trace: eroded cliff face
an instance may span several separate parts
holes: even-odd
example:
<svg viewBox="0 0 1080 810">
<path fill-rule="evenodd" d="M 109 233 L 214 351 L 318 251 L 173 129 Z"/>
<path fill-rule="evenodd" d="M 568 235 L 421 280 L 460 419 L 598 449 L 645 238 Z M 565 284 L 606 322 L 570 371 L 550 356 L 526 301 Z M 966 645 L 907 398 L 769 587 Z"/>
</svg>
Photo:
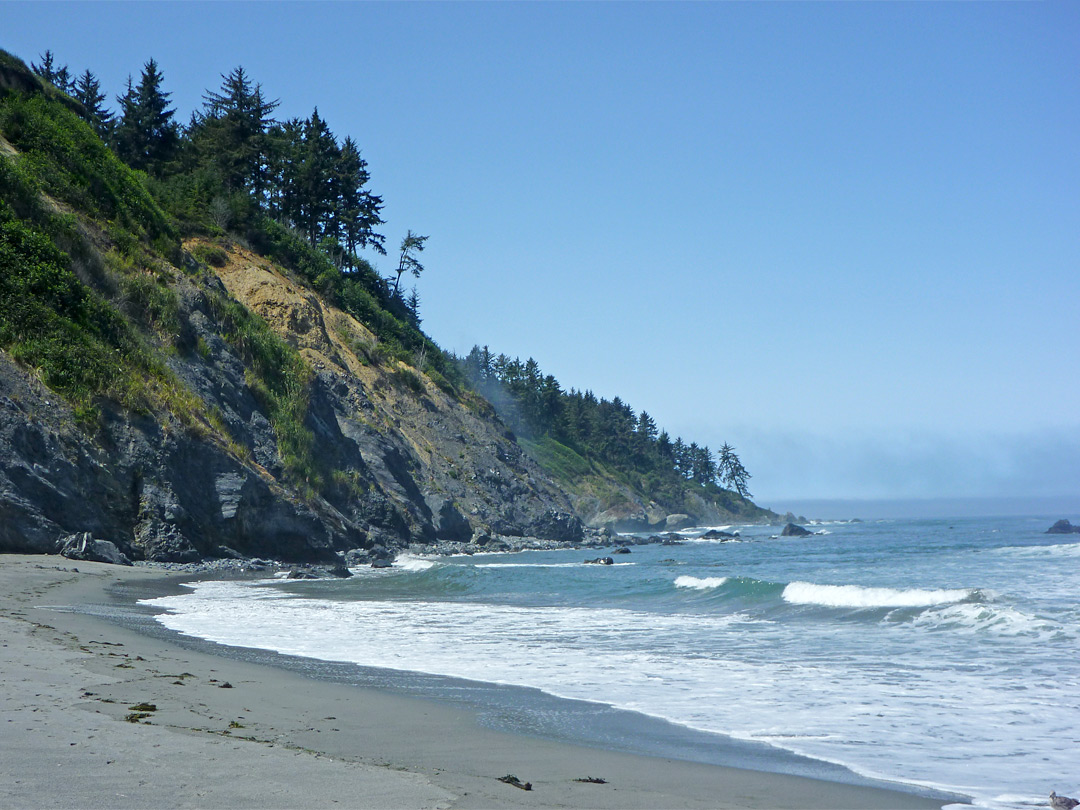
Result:
<svg viewBox="0 0 1080 810">
<path fill-rule="evenodd" d="M 376 337 L 352 317 L 330 305 L 263 258 L 237 245 L 225 245 L 226 260 L 220 268 L 190 266 L 169 274 L 168 286 L 178 294 L 180 331 L 167 362 L 180 382 L 197 396 L 216 424 L 183 423 L 169 413 L 137 414 L 105 401 L 96 424 L 78 423 L 71 408 L 4 352 L 0 357 L 0 551 L 54 551 L 59 538 L 83 530 L 114 543 L 135 559 L 185 561 L 224 556 L 258 556 L 300 561 L 330 561 L 347 549 L 462 541 L 497 534 L 576 542 L 583 531 L 565 494 L 525 455 L 487 404 L 474 396 L 452 397 L 416 368 L 379 354 Z M 253 391 L 250 372 L 225 334 L 210 299 L 227 293 L 259 315 L 304 358 L 311 371 L 304 425 L 313 434 L 313 454 L 325 474 L 317 493 L 290 479 L 269 414 Z"/>
</svg>

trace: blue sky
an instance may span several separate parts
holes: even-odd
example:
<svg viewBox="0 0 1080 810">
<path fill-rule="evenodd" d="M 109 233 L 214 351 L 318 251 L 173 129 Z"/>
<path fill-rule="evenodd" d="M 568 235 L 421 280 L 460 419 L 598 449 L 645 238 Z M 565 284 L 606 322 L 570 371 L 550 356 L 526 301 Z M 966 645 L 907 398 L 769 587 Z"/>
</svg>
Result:
<svg viewBox="0 0 1080 810">
<path fill-rule="evenodd" d="M 1073 3 L 410 3 L 80 4 L 8 2 L 1 7 L 0 46 L 32 61 L 48 47 L 74 69 L 92 68 L 114 96 L 147 58 L 157 58 L 182 119 L 238 63 L 282 103 L 279 116 L 307 116 L 315 105 L 339 137 L 354 136 L 371 166 L 373 191 L 385 196 L 388 243 L 397 243 L 409 228 L 430 236 L 419 290 L 426 328 L 444 347 L 465 352 L 476 342 L 512 355 L 531 356 L 566 385 L 620 396 L 687 440 L 737 445 L 759 501 L 779 508 L 789 498 L 1042 495 L 1080 497 L 1080 193 L 1080 9 Z"/>
</svg>

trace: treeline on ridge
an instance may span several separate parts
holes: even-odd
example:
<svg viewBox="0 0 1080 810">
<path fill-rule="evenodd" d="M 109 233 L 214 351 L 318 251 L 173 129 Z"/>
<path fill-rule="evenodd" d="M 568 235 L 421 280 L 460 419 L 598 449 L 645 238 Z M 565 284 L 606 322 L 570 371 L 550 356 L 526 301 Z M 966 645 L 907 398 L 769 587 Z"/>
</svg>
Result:
<svg viewBox="0 0 1080 810">
<path fill-rule="evenodd" d="M 202 105 L 184 126 L 178 122 L 158 64 L 152 58 L 143 66 L 138 82 L 130 78 L 113 112 L 96 76 L 89 69 L 76 76 L 48 50 L 30 69 L 81 104 L 84 118 L 125 164 L 146 174 L 148 189 L 184 235 L 236 235 L 257 251 L 292 269 L 323 294 L 367 325 L 381 342 L 381 353 L 409 362 L 423 355 L 439 385 L 452 393 L 464 383 L 455 366 L 420 329 L 419 294 L 400 285 L 403 273 L 418 277 L 425 268 L 417 259 L 427 238 L 409 231 L 402 240 L 395 277 L 383 278 L 359 252 L 367 249 L 385 255 L 386 237 L 381 233 L 383 198 L 369 190 L 370 172 L 356 142 L 349 136 L 340 142 L 316 108 L 306 119 L 274 120 L 279 101 L 268 97 L 240 66 L 223 76 L 220 88 L 205 92 Z"/>
<path fill-rule="evenodd" d="M 673 440 L 644 409 L 638 414 L 617 396 L 610 400 L 598 398 L 590 391 L 564 390 L 554 376 L 544 374 L 535 360 L 531 358 L 524 362 L 503 354 L 493 355 L 487 347 L 474 346 L 467 356 L 458 361 L 472 385 L 499 409 L 500 415 L 519 433 L 529 438 L 552 440 L 586 458 L 596 458 L 623 470 L 635 472 L 642 487 L 651 498 L 671 496 L 687 481 L 707 488 L 721 487 L 735 491 L 743 498 L 750 498 L 748 482 L 751 477 L 732 447 L 725 442 L 717 456 L 706 446 L 685 442 L 679 436 Z"/>
</svg>

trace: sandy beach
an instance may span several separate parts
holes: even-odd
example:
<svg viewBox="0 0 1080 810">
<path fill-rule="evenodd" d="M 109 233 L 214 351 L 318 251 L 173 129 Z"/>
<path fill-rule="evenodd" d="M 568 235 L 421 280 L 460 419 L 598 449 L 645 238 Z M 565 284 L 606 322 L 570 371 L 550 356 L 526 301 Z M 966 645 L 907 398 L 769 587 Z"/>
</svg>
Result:
<svg viewBox="0 0 1080 810">
<path fill-rule="evenodd" d="M 367 808 L 932 808 L 943 802 L 901 792 L 601 750 L 482 728 L 470 712 L 435 702 L 318 680 L 278 668 L 195 651 L 88 615 L 51 608 L 106 602 L 105 589 L 117 583 L 161 579 L 162 571 L 71 561 L 60 557 L 5 555 L 0 556 L 0 806 L 15 808 L 352 807 Z M 533 786 L 529 792 L 498 780 L 510 773 Z M 605 784 L 576 781 L 589 777 L 605 779 Z"/>
</svg>

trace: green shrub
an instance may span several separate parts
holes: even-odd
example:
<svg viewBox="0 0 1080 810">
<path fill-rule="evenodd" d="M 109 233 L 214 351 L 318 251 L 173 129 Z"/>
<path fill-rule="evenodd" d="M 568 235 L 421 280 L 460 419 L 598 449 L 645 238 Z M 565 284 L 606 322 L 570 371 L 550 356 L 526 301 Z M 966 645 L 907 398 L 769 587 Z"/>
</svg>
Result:
<svg viewBox="0 0 1080 810">
<path fill-rule="evenodd" d="M 426 392 L 423 382 L 415 373 L 408 369 L 404 368 L 397 368 L 390 375 L 395 384 L 410 391 L 415 394 L 420 395 Z"/>
<path fill-rule="evenodd" d="M 572 449 L 547 436 L 535 441 L 519 437 L 517 441 L 541 467 L 557 479 L 566 481 L 585 476 L 592 472 L 592 467 L 588 461 Z"/>
<path fill-rule="evenodd" d="M 163 336 L 172 337 L 180 330 L 179 306 L 178 297 L 174 291 L 161 283 L 160 279 L 144 272 L 124 277 L 121 282 L 125 308 L 130 316 L 141 321 Z"/>
<path fill-rule="evenodd" d="M 429 369 L 426 374 L 437 387 L 449 396 L 455 399 L 459 399 L 459 392 L 451 382 L 437 370 Z"/>
<path fill-rule="evenodd" d="M 192 254 L 197 260 L 214 267 L 220 268 L 225 266 L 228 261 L 228 254 L 221 248 L 213 245 L 205 244 L 199 244 L 192 250 Z"/>
<path fill-rule="evenodd" d="M 12 93 L 0 99 L 0 131 L 21 153 L 18 161 L 46 193 L 101 221 L 113 221 L 150 242 L 164 237 L 171 244 L 175 244 L 176 236 L 163 213 L 146 189 L 142 176 L 123 164 L 105 145 L 89 125 L 68 109 L 50 102 L 41 95 L 24 96 Z"/>
</svg>

